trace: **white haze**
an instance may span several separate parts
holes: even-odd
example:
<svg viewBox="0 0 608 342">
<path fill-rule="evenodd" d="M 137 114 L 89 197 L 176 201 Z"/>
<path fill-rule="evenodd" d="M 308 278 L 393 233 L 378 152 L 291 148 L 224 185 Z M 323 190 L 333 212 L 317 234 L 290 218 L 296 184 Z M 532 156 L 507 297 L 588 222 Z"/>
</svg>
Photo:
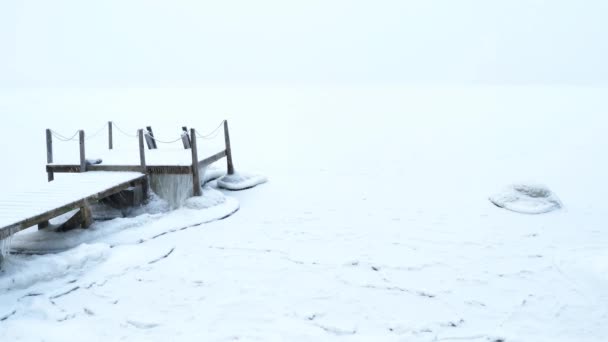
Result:
<svg viewBox="0 0 608 342">
<path fill-rule="evenodd" d="M 606 1 L 526 0 L 505 1 L 465 0 L 297 1 L 204 1 L 184 0 L 172 1 L 114 0 L 93 2 L 73 0 L 48 1 L 36 0 L 5 0 L 0 5 L 0 41 L 4 50 L 0 55 L 0 87 L 20 87 L 197 86 L 215 84 L 317 84 L 510 83 L 605 84 L 608 79 L 608 49 L 605 39 L 608 29 L 604 22 L 608 9 Z"/>
</svg>

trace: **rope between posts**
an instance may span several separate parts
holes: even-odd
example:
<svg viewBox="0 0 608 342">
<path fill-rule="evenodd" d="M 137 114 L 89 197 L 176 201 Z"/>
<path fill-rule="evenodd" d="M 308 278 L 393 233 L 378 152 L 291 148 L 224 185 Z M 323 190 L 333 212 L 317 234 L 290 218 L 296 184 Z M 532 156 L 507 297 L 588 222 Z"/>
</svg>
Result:
<svg viewBox="0 0 608 342">
<path fill-rule="evenodd" d="M 222 120 L 218 126 L 213 130 L 206 134 L 201 134 L 195 131 L 197 137 L 204 139 L 213 139 L 219 135 L 220 129 L 226 120 Z M 78 129 L 71 137 L 67 137 L 51 129 L 51 134 L 56 138 L 61 141 L 67 142 L 70 141 L 77 141 L 79 132 Z M 145 131 L 145 135 L 157 142 L 165 144 L 170 144 L 175 143 L 181 141 L 184 134 L 188 134 L 186 132 L 174 140 L 167 141 L 165 140 L 161 140 L 153 136 L 149 132 Z M 115 127 L 119 132 L 128 137 L 133 138 L 138 138 L 138 134 L 130 134 L 125 131 L 118 126 L 115 122 L 112 122 L 113 127 Z M 94 138 L 104 131 L 106 126 L 105 124 L 101 127 L 90 136 L 85 136 L 85 140 L 89 140 Z"/>
<path fill-rule="evenodd" d="M 78 140 L 74 138 L 79 134 L 79 133 L 78 129 L 70 138 L 68 138 L 53 130 L 50 130 L 52 135 L 56 138 L 61 141 L 67 142 L 68 141 L 73 141 Z"/>
<path fill-rule="evenodd" d="M 56 138 L 61 141 L 67 142 L 68 141 L 77 141 L 78 139 L 76 138 L 79 133 L 80 130 L 75 131 L 75 133 L 70 137 L 69 138 L 63 135 L 56 131 L 52 130 L 50 130 L 52 135 Z M 91 135 L 87 136 L 85 134 L 85 140 L 89 140 L 94 138 L 97 136 L 105 129 L 106 125 L 105 124 L 101 127 Z"/>
<path fill-rule="evenodd" d="M 138 136 L 137 134 L 134 135 L 127 133 L 123 130 L 117 125 L 113 122 L 112 123 L 112 124 L 119 132 L 128 137 L 135 138 L 139 137 Z"/>
<path fill-rule="evenodd" d="M 197 132 L 199 131 L 195 131 L 196 135 L 201 138 L 204 139 L 214 139 L 219 134 L 220 130 L 219 130 L 222 126 L 224 124 L 225 120 L 222 120 L 218 126 L 212 131 L 209 133 L 205 135 L 202 135 Z"/>
<path fill-rule="evenodd" d="M 147 131 L 144 135 L 149 137 L 155 141 L 160 143 L 169 144 L 177 142 L 182 140 L 182 136 L 174 140 L 170 141 L 166 141 L 160 140 L 157 138 L 153 136 L 148 132 Z"/>
<path fill-rule="evenodd" d="M 100 134 L 100 133 L 106 129 L 107 125 L 105 124 L 99 128 L 96 132 L 89 136 L 86 136 L 85 134 L 85 140 L 89 140 L 94 138 Z"/>
</svg>

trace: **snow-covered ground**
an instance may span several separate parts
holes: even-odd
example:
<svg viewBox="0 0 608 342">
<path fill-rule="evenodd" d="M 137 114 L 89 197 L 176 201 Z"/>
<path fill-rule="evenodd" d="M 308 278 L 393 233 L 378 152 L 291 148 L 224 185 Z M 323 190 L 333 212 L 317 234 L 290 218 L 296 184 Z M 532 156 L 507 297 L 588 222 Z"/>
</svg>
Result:
<svg viewBox="0 0 608 342">
<path fill-rule="evenodd" d="M 608 333 L 608 259 L 606 157 L 608 117 L 608 89 L 576 87 L 384 87 L 380 88 L 168 89 L 4 90 L 0 93 L 0 112 L 5 120 L 0 138 L 4 166 L 0 172 L 2 189 L 14 189 L 34 179 L 44 183 L 44 128 L 51 127 L 66 134 L 78 128 L 93 129 L 112 119 L 128 130 L 152 124 L 158 137 L 169 137 L 183 125 L 211 131 L 224 118 L 229 119 L 236 170 L 268 176 L 268 183 L 239 193 L 205 188 L 205 199 L 171 212 L 151 205 L 122 219 L 95 223 L 90 231 L 49 236 L 49 250 L 56 246 L 63 250 L 41 255 L 11 255 L 0 272 L 0 341 L 112 341 L 116 340 L 149 341 L 328 341 L 604 341 Z M 542 215 L 523 215 L 495 207 L 488 199 L 509 184 L 544 183 L 558 196 L 565 208 Z M 41 249 L 41 233 L 29 231 L 15 237 L 15 245 Z"/>
</svg>

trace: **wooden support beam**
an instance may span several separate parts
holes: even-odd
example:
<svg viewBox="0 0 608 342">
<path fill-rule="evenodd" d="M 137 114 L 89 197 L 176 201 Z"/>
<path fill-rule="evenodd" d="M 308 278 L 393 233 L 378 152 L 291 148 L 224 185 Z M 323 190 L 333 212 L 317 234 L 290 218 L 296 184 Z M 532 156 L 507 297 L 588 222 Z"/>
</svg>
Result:
<svg viewBox="0 0 608 342">
<path fill-rule="evenodd" d="M 80 208 L 80 210 L 82 217 L 81 227 L 85 229 L 90 227 L 93 223 L 91 207 L 88 203 L 84 203 L 86 204 L 84 206 Z"/>
<path fill-rule="evenodd" d="M 217 161 L 226 156 L 226 151 L 221 151 L 199 162 L 199 168 L 202 168 L 207 166 Z"/>
<path fill-rule="evenodd" d="M 146 171 L 145 148 L 144 150 L 144 138 L 143 129 L 139 129 L 138 132 L 139 143 L 140 163 L 140 171 L 145 173 Z"/>
<path fill-rule="evenodd" d="M 151 126 L 147 126 L 146 129 L 148 133 L 145 136 L 146 142 L 149 150 L 150 149 L 157 149 L 156 139 L 155 141 L 154 136 Z"/>
<path fill-rule="evenodd" d="M 53 150 L 52 133 L 50 129 L 46 129 L 46 138 L 47 158 L 47 164 L 49 164 L 53 163 Z M 49 182 L 54 180 L 54 173 L 51 171 L 47 171 L 47 177 Z"/>
<path fill-rule="evenodd" d="M 86 167 L 85 146 L 85 134 L 84 130 L 80 130 L 79 133 L 79 137 L 80 157 L 80 172 L 86 172 Z"/>
<path fill-rule="evenodd" d="M 230 140 L 228 124 L 228 120 L 224 120 L 224 129 L 225 145 L 225 149 L 227 161 L 227 174 L 231 175 L 235 173 L 232 157 L 231 147 Z"/>
<path fill-rule="evenodd" d="M 93 223 L 92 216 L 92 212 L 90 206 L 85 202 L 83 206 L 79 208 L 79 210 L 71 217 L 57 228 L 57 232 L 63 232 L 67 231 L 72 230 L 79 227 L 85 229 L 90 227 Z"/>
<path fill-rule="evenodd" d="M 148 176 L 145 176 L 145 177 L 141 183 L 143 199 L 143 201 L 147 201 L 148 197 L 149 197 L 150 185 Z"/>
<path fill-rule="evenodd" d="M 108 144 L 109 150 L 112 150 L 113 148 L 113 124 L 110 120 L 108 123 Z"/>
<path fill-rule="evenodd" d="M 197 142 L 195 128 L 191 128 L 191 139 L 192 147 L 191 145 L 192 159 L 192 166 L 193 188 L 193 196 L 201 196 L 202 194 L 200 179 L 198 158 L 197 151 Z"/>
<path fill-rule="evenodd" d="M 145 173 L 150 174 L 191 174 L 191 165 L 146 165 Z M 87 165 L 87 171 L 109 171 L 118 172 L 122 171 L 127 172 L 142 172 L 141 165 L 109 165 L 100 164 L 96 165 Z M 56 173 L 75 173 L 80 172 L 80 165 L 47 165 L 46 170 Z"/>
<path fill-rule="evenodd" d="M 188 133 L 188 130 L 186 126 L 183 126 L 182 129 L 183 130 L 182 137 L 182 142 L 185 150 L 191 148 L 192 144 L 191 142 L 191 138 Z"/>
<path fill-rule="evenodd" d="M 63 232 L 75 229 L 79 227 L 81 227 L 80 226 L 82 222 L 82 210 L 80 209 L 73 215 L 67 220 L 60 225 L 56 230 L 58 232 Z"/>
</svg>

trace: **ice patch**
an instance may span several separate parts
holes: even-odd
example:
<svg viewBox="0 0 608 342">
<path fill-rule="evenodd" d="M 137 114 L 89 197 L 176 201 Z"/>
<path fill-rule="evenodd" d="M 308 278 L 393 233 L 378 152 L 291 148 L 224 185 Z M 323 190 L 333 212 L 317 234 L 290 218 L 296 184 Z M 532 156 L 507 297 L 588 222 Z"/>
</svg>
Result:
<svg viewBox="0 0 608 342">
<path fill-rule="evenodd" d="M 161 198 L 168 202 L 169 206 L 173 209 L 180 207 L 186 199 L 192 196 L 193 190 L 192 176 L 188 174 L 181 175 L 177 174 L 154 174 L 149 176 L 151 189 Z"/>
<path fill-rule="evenodd" d="M 227 175 L 217 180 L 218 187 L 225 189 L 234 191 L 248 189 L 267 182 L 267 178 L 263 176 L 259 175 L 255 175 L 244 173 L 236 173 L 231 175 Z"/>
<path fill-rule="evenodd" d="M 516 184 L 506 188 L 501 192 L 490 197 L 489 200 L 498 207 L 512 211 L 525 214 L 538 214 L 547 213 L 561 208 L 562 204 L 558 197 L 548 188 L 542 185 Z"/>
<path fill-rule="evenodd" d="M 181 175 L 171 174 L 154 174 L 149 177 L 150 181 L 150 185 L 154 193 L 167 202 L 173 210 L 182 206 L 188 198 L 192 197 L 193 193 L 193 188 L 192 175 L 188 174 Z M 208 169 L 205 167 L 199 168 L 199 172 L 202 185 L 210 181 L 220 177 L 225 173 L 221 170 L 217 169 Z"/>
<path fill-rule="evenodd" d="M 4 258 L 8 255 L 9 255 L 11 248 L 13 236 L 11 235 L 4 239 L 0 239 L 0 264 Z"/>
</svg>

